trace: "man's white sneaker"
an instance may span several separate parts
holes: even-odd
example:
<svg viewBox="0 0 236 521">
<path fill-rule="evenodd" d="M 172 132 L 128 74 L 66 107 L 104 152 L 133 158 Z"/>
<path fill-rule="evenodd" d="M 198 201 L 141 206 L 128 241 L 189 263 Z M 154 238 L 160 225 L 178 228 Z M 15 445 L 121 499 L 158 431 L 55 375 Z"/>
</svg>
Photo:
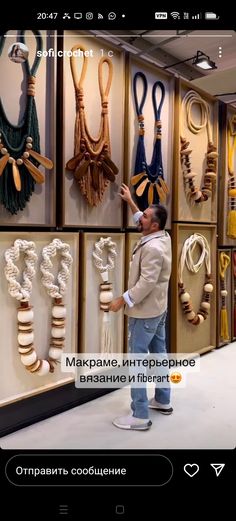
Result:
<svg viewBox="0 0 236 521">
<path fill-rule="evenodd" d="M 162 404 L 156 401 L 155 398 L 154 398 L 149 401 L 148 407 L 156 410 L 163 414 L 168 415 L 172 414 L 173 410 L 173 409 L 170 404 Z"/>
<path fill-rule="evenodd" d="M 132 430 L 147 430 L 151 428 L 152 423 L 149 419 L 145 419 L 137 418 L 133 416 L 125 416 L 123 417 L 118 417 L 113 420 L 113 425 L 121 429 Z"/>
</svg>

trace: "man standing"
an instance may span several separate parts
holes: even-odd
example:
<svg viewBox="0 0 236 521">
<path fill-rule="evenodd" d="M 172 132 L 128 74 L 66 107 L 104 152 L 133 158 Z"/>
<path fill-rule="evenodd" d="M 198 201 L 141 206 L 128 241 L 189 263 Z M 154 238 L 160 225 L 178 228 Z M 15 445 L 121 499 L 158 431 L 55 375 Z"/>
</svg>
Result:
<svg viewBox="0 0 236 521">
<path fill-rule="evenodd" d="M 144 212 L 140 211 L 132 199 L 128 186 L 122 183 L 120 197 L 128 203 L 133 214 L 134 220 L 142 234 L 142 238 L 134 249 L 129 275 L 128 290 L 122 296 L 113 300 L 110 305 L 110 311 L 117 312 L 126 304 L 125 312 L 129 318 L 129 352 L 144 355 L 149 352 L 155 354 L 160 353 L 166 355 L 165 325 L 167 310 L 168 288 L 171 271 L 171 239 L 165 228 L 167 217 L 167 210 L 161 205 L 150 205 Z M 148 430 L 153 423 L 149 420 L 149 408 L 153 408 L 164 414 L 171 414 L 173 410 L 170 403 L 170 388 L 168 383 L 165 388 L 156 386 L 155 391 L 155 397 L 148 403 L 146 385 L 138 388 L 131 384 L 131 407 L 133 414 L 129 416 L 115 418 L 113 422 L 115 426 L 123 429 L 140 430 Z"/>
</svg>

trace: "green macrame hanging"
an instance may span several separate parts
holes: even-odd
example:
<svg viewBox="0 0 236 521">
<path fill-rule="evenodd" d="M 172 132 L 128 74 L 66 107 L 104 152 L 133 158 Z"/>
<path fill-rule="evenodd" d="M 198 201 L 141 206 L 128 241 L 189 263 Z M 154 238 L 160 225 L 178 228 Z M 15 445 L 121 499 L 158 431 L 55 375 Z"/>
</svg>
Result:
<svg viewBox="0 0 236 521">
<path fill-rule="evenodd" d="M 37 45 L 36 54 L 31 70 L 27 59 L 22 63 L 27 79 L 27 98 L 26 105 L 22 121 L 19 125 L 14 125 L 10 123 L 6 115 L 1 98 L 0 101 L 0 203 L 12 214 L 17 214 L 18 211 L 24 209 L 34 190 L 36 182 L 43 183 L 45 179 L 44 174 L 37 168 L 40 163 L 47 169 L 51 169 L 53 165 L 52 161 L 40 154 L 40 141 L 38 121 L 35 100 L 35 75 L 41 59 L 37 56 L 37 51 L 42 50 L 42 38 L 39 31 L 32 31 L 35 36 Z M 0 57 L 4 46 L 5 37 L 1 35 L 0 40 Z M 25 31 L 21 31 L 19 37 L 19 42 L 25 44 L 24 35 Z"/>
</svg>

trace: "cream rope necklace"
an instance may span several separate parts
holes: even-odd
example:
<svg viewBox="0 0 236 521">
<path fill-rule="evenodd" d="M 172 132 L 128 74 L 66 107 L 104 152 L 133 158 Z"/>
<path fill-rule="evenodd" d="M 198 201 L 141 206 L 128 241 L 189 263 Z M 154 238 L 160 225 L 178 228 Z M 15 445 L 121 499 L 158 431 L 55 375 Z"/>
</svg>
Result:
<svg viewBox="0 0 236 521">
<path fill-rule="evenodd" d="M 109 283 L 108 278 L 108 272 L 114 269 L 115 263 L 115 258 L 117 255 L 116 243 L 112 241 L 110 237 L 105 238 L 101 237 L 99 241 L 95 243 L 94 250 L 92 254 L 95 266 L 100 273 L 103 282 L 100 285 L 100 294 L 99 298 L 100 302 L 100 308 L 103 312 L 102 326 L 101 335 L 101 352 L 112 353 L 112 338 L 110 329 L 109 310 L 109 305 L 113 298 L 112 287 L 112 283 Z M 102 256 L 105 248 L 108 250 L 107 257 L 107 264 L 103 264 Z"/>
<path fill-rule="evenodd" d="M 228 315 L 227 312 L 226 301 L 228 293 L 226 286 L 226 272 L 230 264 L 230 257 L 226 253 L 222 251 L 219 256 L 219 263 L 220 285 L 221 306 L 220 319 L 220 338 L 223 340 L 229 340 Z"/>
<path fill-rule="evenodd" d="M 217 164 L 217 160 L 218 154 L 212 140 L 212 131 L 210 121 L 210 111 L 208 103 L 196 92 L 192 90 L 187 92 L 182 101 L 181 112 L 181 131 L 180 140 L 181 144 L 180 155 L 182 169 L 187 195 L 192 203 L 200 203 L 206 201 L 212 195 L 213 185 L 216 180 Z M 194 179 L 197 174 L 192 171 L 190 157 L 192 151 L 189 147 L 190 144 L 184 136 L 183 124 L 184 122 L 184 112 L 186 115 L 187 126 L 193 134 L 199 134 L 205 127 L 207 132 L 207 138 L 208 142 L 206 158 L 206 167 L 203 179 L 203 185 L 201 189 L 194 186 Z M 194 104 L 199 105 L 201 112 L 201 120 L 198 125 L 192 118 L 191 113 Z"/>
<path fill-rule="evenodd" d="M 63 303 L 63 297 L 66 291 L 70 272 L 70 268 L 73 261 L 72 257 L 70 253 L 70 248 L 69 244 L 63 242 L 56 237 L 49 245 L 44 247 L 42 253 L 43 261 L 41 262 L 40 269 L 43 275 L 42 278 L 42 283 L 46 289 L 49 296 L 53 299 L 52 314 L 52 320 L 51 337 L 49 353 L 50 358 L 54 361 L 58 361 L 61 359 L 61 355 L 64 345 L 66 331 L 65 326 L 66 309 Z M 59 250 L 61 257 L 60 263 L 61 267 L 56 277 L 58 284 L 55 283 L 55 278 L 51 270 L 53 266 L 51 258 L 56 256 Z"/>
<path fill-rule="evenodd" d="M 236 148 L 236 114 L 234 114 L 228 122 L 227 138 L 228 158 L 228 176 L 229 174 L 228 183 L 228 215 L 227 232 L 227 236 L 236 239 L 236 177 L 234 171 L 234 156 Z"/>
<path fill-rule="evenodd" d="M 184 243 L 179 263 L 179 280 L 178 284 L 180 301 L 182 306 L 183 311 L 188 321 L 194 325 L 200 325 L 207 317 L 210 310 L 210 295 L 213 290 L 211 271 L 211 259 L 210 248 L 207 240 L 202 234 L 192 234 Z M 205 281 L 203 289 L 203 295 L 199 310 L 196 314 L 192 306 L 190 294 L 185 291 L 183 280 L 183 272 L 185 263 L 189 271 L 196 274 L 201 268 L 204 263 L 206 268 Z M 198 244 L 201 249 L 201 253 L 196 263 L 193 260 L 193 254 L 197 244 Z"/>
<path fill-rule="evenodd" d="M 39 359 L 34 346 L 34 337 L 33 326 L 34 314 L 33 309 L 29 302 L 32 291 L 32 281 L 36 272 L 36 263 L 38 258 L 36 252 L 36 247 L 34 242 L 19 239 L 14 242 L 14 245 L 5 252 L 6 267 L 5 268 L 5 275 L 9 285 L 8 290 L 11 296 L 20 302 L 20 306 L 17 313 L 18 323 L 18 351 L 20 355 L 22 364 L 32 373 L 43 376 L 50 372 L 54 372 L 54 368 L 53 364 L 59 359 L 58 352 L 54 349 L 59 349 L 57 342 L 58 336 L 54 335 L 54 330 L 57 331 L 59 324 L 53 324 L 52 331 L 52 340 L 48 359 Z M 22 273 L 22 285 L 16 279 L 19 274 L 19 270 L 14 263 L 19 260 L 21 252 L 24 254 L 25 267 Z M 53 307 L 53 318 L 55 315 L 57 306 Z M 62 283 L 66 280 L 62 274 Z M 63 345 L 61 343 L 60 352 Z M 49 272 L 49 279 L 51 275 Z"/>
</svg>

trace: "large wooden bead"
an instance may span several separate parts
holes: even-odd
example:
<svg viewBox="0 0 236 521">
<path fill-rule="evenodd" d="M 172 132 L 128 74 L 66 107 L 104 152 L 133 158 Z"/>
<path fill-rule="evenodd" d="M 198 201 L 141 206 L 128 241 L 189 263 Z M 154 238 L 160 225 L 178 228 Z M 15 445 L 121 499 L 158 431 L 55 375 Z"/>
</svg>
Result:
<svg viewBox="0 0 236 521">
<path fill-rule="evenodd" d="M 200 314 L 196 315 L 199 317 L 199 324 L 203 323 L 204 321 L 204 317 Z"/>
<path fill-rule="evenodd" d="M 28 333 L 26 332 L 24 333 L 19 333 L 18 336 L 18 341 L 19 345 L 24 346 L 26 346 L 32 343 L 33 343 L 34 339 L 34 333 L 32 332 Z"/>
<path fill-rule="evenodd" d="M 212 284 L 208 283 L 204 285 L 204 291 L 209 293 L 213 292 L 213 288 L 214 289 Z"/>
<path fill-rule="evenodd" d="M 180 300 L 183 304 L 184 303 L 186 302 L 186 303 L 190 301 L 190 297 L 189 293 L 186 292 L 180 295 Z"/>
<path fill-rule="evenodd" d="M 52 347 L 49 350 L 49 357 L 53 359 L 54 360 L 59 360 L 61 359 L 62 351 L 60 348 L 56 348 Z"/>
<path fill-rule="evenodd" d="M 202 301 L 200 305 L 201 308 L 205 310 L 209 310 L 210 308 L 210 303 L 208 302 Z"/>
<path fill-rule="evenodd" d="M 192 311 L 188 313 L 187 312 L 186 316 L 188 320 L 191 320 L 195 318 L 195 313 L 196 312 Z"/>
<path fill-rule="evenodd" d="M 52 326 L 51 333 L 52 337 L 55 338 L 61 338 L 65 336 L 65 328 L 53 327 Z"/>
<path fill-rule="evenodd" d="M 228 295 L 228 291 L 226 290 L 221 290 L 220 292 L 221 296 L 227 296 Z"/>
<path fill-rule="evenodd" d="M 27 309 L 29 310 L 22 311 L 18 311 L 17 315 L 18 321 L 22 323 L 26 323 L 33 322 L 34 314 L 33 309 Z"/>
<path fill-rule="evenodd" d="M 50 369 L 50 365 L 48 361 L 46 360 L 42 360 L 41 363 L 41 367 L 37 371 L 37 375 L 42 376 L 43 376 L 49 373 Z"/>
<path fill-rule="evenodd" d="M 104 303 L 108 303 L 111 302 L 113 298 L 113 294 L 112 291 L 104 291 L 100 292 L 100 302 L 106 304 Z"/>
<path fill-rule="evenodd" d="M 21 362 L 24 364 L 22 365 L 28 366 L 32 365 L 37 359 L 37 355 L 35 351 L 33 350 L 31 353 L 24 355 L 22 353 L 21 358 Z"/>
<path fill-rule="evenodd" d="M 52 316 L 55 318 L 64 318 L 66 315 L 66 310 L 65 306 L 53 306 L 52 311 Z"/>
</svg>

